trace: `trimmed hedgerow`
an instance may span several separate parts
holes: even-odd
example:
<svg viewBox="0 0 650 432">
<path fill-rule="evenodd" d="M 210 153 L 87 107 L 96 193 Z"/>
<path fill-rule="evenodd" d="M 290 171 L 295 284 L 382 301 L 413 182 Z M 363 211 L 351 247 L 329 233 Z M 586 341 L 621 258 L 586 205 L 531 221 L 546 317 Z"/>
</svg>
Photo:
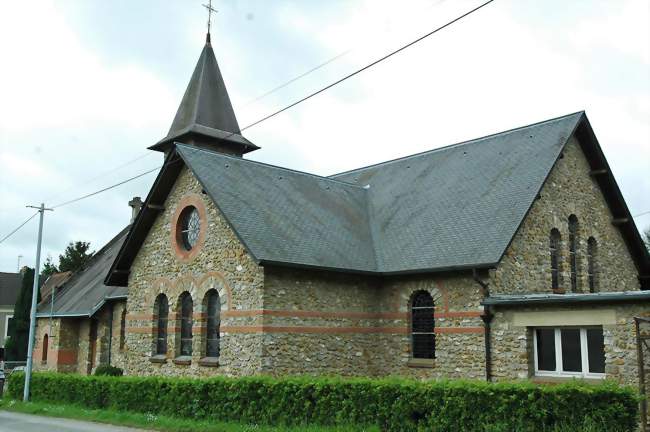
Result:
<svg viewBox="0 0 650 432">
<path fill-rule="evenodd" d="M 99 376 L 122 376 L 123 374 L 123 369 L 114 366 L 103 364 L 105 365 L 101 365 L 97 366 L 96 371 L 95 369 L 94 375 Z"/>
<path fill-rule="evenodd" d="M 287 377 L 283 378 L 262 377 L 191 379 L 182 378 L 85 376 L 50 373 L 35 373 L 31 387 L 33 401 L 67 403 L 93 408 L 103 408 L 188 418 L 277 425 L 315 424 L 320 425 L 378 425 L 386 431 L 543 431 L 561 427 L 567 430 L 582 430 L 587 423 L 593 431 L 633 431 L 637 425 L 638 399 L 633 389 L 606 382 L 599 385 L 587 385 L 576 382 L 553 386 L 541 386 L 530 383 L 491 383 L 468 381 L 420 381 L 397 379 Z M 11 374 L 9 381 L 9 396 L 19 398 L 22 394 L 23 374 Z"/>
</svg>

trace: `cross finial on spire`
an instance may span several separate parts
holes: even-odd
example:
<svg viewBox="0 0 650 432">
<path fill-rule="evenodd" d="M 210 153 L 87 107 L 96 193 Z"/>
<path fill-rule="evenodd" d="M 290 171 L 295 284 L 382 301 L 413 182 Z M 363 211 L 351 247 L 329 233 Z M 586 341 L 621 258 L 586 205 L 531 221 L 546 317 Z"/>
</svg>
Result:
<svg viewBox="0 0 650 432">
<path fill-rule="evenodd" d="M 211 4 L 211 0 L 208 0 L 208 4 L 203 4 L 203 8 L 204 6 L 208 11 L 207 32 L 206 39 L 206 43 L 210 43 L 211 41 L 210 36 L 211 20 L 211 16 L 212 12 L 217 13 L 217 10 L 213 8 Z"/>
</svg>

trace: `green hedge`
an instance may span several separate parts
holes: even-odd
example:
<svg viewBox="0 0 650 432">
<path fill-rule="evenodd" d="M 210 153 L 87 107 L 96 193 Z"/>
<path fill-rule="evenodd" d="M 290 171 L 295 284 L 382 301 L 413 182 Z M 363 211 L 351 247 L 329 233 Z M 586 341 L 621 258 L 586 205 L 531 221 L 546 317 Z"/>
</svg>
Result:
<svg viewBox="0 0 650 432">
<path fill-rule="evenodd" d="M 35 373 L 32 384 L 32 399 L 37 401 L 74 404 L 90 408 L 103 408 L 190 418 L 278 425 L 318 424 L 323 425 L 378 425 L 385 431 L 536 431 L 553 430 L 561 425 L 564 430 L 583 430 L 585 423 L 597 426 L 589 430 L 615 431 L 633 431 L 637 425 L 638 398 L 631 388 L 608 383 L 589 385 L 575 383 L 553 386 L 539 386 L 528 383 L 503 383 L 493 384 L 465 381 L 418 381 L 402 379 L 354 379 L 299 377 L 276 378 L 266 377 L 190 379 L 185 378 L 84 376 L 69 374 Z M 24 375 L 12 374 L 9 380 L 9 396 L 19 399 L 22 394 Z"/>
</svg>

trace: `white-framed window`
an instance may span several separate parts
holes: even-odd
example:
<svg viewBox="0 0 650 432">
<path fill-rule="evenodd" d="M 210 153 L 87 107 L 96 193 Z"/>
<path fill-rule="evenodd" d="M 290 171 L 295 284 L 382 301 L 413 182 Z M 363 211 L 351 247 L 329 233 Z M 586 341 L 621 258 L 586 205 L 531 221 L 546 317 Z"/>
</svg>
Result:
<svg viewBox="0 0 650 432">
<path fill-rule="evenodd" d="M 535 376 L 542 376 L 596 378 L 605 378 L 605 370 L 604 336 L 602 327 L 587 327 L 583 328 L 571 327 L 552 328 L 548 327 L 533 328 Z"/>
</svg>

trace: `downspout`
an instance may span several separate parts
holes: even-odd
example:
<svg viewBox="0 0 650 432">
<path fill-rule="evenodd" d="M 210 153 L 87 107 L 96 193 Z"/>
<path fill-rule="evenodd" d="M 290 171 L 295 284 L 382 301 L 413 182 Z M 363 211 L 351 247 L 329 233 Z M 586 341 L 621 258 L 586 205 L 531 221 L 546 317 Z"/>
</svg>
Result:
<svg viewBox="0 0 650 432">
<path fill-rule="evenodd" d="M 491 382 L 492 380 L 491 339 L 491 322 L 494 316 L 492 312 L 491 307 L 487 305 L 483 305 L 484 310 L 481 317 L 483 321 L 484 325 L 485 355 L 485 365 L 486 381 Z M 473 269 L 473 278 L 481 287 L 483 298 L 489 297 L 489 283 L 484 282 L 479 278 L 477 269 Z"/>
</svg>

